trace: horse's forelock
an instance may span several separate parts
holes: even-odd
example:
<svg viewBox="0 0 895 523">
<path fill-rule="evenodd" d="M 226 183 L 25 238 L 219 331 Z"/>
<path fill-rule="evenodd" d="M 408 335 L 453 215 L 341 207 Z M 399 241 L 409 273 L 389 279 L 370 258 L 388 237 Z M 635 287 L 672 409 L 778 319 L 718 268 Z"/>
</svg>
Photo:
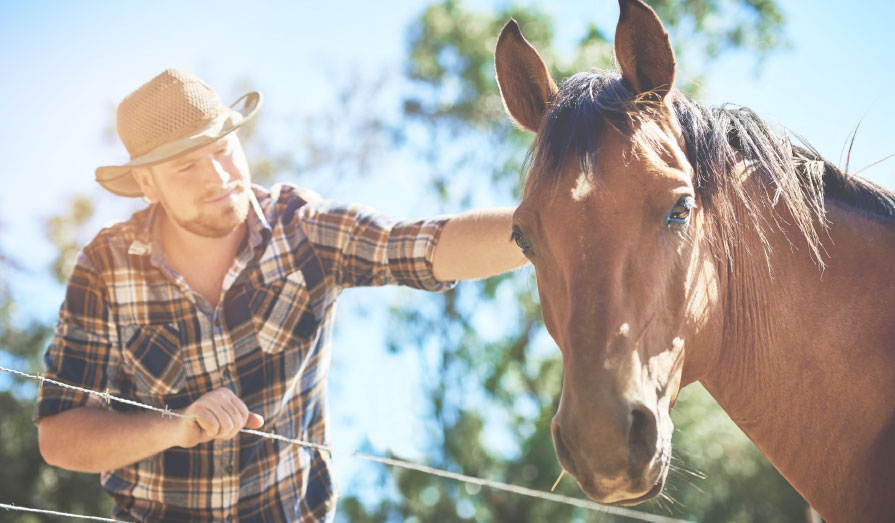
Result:
<svg viewBox="0 0 895 523">
<path fill-rule="evenodd" d="M 525 191 L 527 195 L 543 183 L 549 181 L 555 185 L 568 162 L 577 161 L 581 172 L 591 173 L 601 144 L 600 136 L 609 126 L 633 137 L 634 142 L 643 147 L 655 147 L 661 140 L 647 132 L 634 132 L 642 123 L 655 118 L 658 100 L 647 96 L 635 97 L 635 93 L 623 82 L 618 72 L 594 69 L 588 72 L 578 73 L 565 81 L 556 96 L 550 111 L 542 123 L 536 138 L 526 157 L 525 168 L 529 173 Z"/>
<path fill-rule="evenodd" d="M 577 160 L 583 172 L 590 172 L 595 163 L 600 143 L 599 137 L 608 125 L 629 131 L 632 125 L 633 94 L 623 83 L 619 74 L 615 72 L 593 70 L 576 74 L 565 81 L 555 98 L 551 109 L 541 126 L 526 158 L 526 165 L 529 175 L 526 185 L 526 194 L 542 183 L 549 181 L 555 184 L 567 161 Z"/>
</svg>

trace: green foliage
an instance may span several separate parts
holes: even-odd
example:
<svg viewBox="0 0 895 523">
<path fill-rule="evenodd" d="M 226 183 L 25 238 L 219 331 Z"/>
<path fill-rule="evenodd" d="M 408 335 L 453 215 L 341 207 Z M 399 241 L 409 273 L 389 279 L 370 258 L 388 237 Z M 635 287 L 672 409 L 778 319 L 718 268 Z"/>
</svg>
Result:
<svg viewBox="0 0 895 523">
<path fill-rule="evenodd" d="M 487 131 L 507 127 L 499 94 L 494 78 L 493 55 L 497 37 L 503 24 L 511 17 L 515 17 L 526 29 L 526 36 L 536 45 L 549 43 L 553 39 L 552 29 L 545 14 L 535 9 L 512 8 L 503 10 L 495 17 L 463 9 L 459 2 L 447 1 L 429 6 L 421 16 L 418 24 L 411 25 L 409 58 L 407 69 L 408 77 L 417 82 L 422 96 L 412 96 L 404 103 L 408 115 L 418 116 L 433 120 L 449 120 L 458 125 L 472 125 Z M 427 92 L 423 86 L 429 86 L 433 91 Z"/>
<path fill-rule="evenodd" d="M 716 58 L 724 51 L 742 49 L 751 51 L 760 59 L 772 51 L 788 45 L 783 35 L 784 16 L 774 0 L 686 0 L 682 2 L 669 0 L 654 0 L 648 2 L 667 26 L 674 28 L 683 28 L 688 31 L 694 29 L 699 38 L 695 45 L 699 46 L 699 51 L 709 58 Z M 674 29 L 671 37 L 679 43 L 678 47 L 685 45 L 690 49 L 695 43 L 689 38 L 674 38 Z"/>
<path fill-rule="evenodd" d="M 73 197 L 69 204 L 69 208 L 64 212 L 53 216 L 46 220 L 44 227 L 48 240 L 57 248 L 57 256 L 52 268 L 56 279 L 60 282 L 66 281 L 76 261 L 76 257 L 83 243 L 83 236 L 80 232 L 85 224 L 95 214 L 91 197 L 81 195 Z"/>
<path fill-rule="evenodd" d="M 34 401 L 18 399 L 9 392 L 2 392 L 0 396 L 0 461 L 0 483 L 3 503 L 92 516 L 109 514 L 111 510 L 111 500 L 101 487 L 97 476 L 72 472 L 46 465 L 39 454 L 36 428 L 31 419 Z M 0 521 L 33 522 L 54 522 L 71 521 L 66 518 L 0 510 Z"/>
<path fill-rule="evenodd" d="M 67 471 L 46 465 L 39 453 L 37 431 L 32 419 L 35 383 L 3 373 L 0 377 L 0 384 L 5 384 L 7 389 L 0 393 L 0 480 L 1 503 L 90 515 L 110 513 L 111 503 L 99 484 L 98 477 Z M 24 270 L 8 258 L 0 255 L 0 364 L 32 371 L 39 367 L 38 361 L 52 331 L 51 327 L 36 320 L 28 320 L 24 326 L 17 325 L 17 307 L 8 283 L 12 276 Z M 67 520 L 63 518 L 17 512 L 0 511 L 0 521 L 35 522 L 51 522 Z"/>
</svg>

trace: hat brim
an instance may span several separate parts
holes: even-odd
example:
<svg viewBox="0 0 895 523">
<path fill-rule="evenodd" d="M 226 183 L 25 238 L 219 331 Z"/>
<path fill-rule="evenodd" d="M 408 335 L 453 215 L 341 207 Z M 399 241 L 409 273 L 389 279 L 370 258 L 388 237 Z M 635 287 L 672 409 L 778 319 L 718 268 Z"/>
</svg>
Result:
<svg viewBox="0 0 895 523">
<path fill-rule="evenodd" d="M 106 189 L 115 194 L 128 197 L 141 197 L 143 193 L 132 174 L 133 168 L 153 165 L 167 161 L 207 145 L 236 130 L 254 117 L 262 104 L 261 92 L 253 91 L 238 99 L 229 110 L 188 136 L 162 145 L 143 155 L 132 159 L 128 163 L 117 166 L 103 166 L 96 169 L 96 181 Z"/>
</svg>

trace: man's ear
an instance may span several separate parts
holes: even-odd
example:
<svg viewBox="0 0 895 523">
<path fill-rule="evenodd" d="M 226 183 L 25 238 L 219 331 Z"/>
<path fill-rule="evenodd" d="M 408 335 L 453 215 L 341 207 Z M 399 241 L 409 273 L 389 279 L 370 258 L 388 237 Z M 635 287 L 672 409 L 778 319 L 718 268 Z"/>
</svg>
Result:
<svg viewBox="0 0 895 523">
<path fill-rule="evenodd" d="M 131 170 L 131 174 L 143 193 L 143 200 L 151 204 L 159 201 L 159 193 L 150 169 L 152 167 L 135 167 Z"/>
</svg>

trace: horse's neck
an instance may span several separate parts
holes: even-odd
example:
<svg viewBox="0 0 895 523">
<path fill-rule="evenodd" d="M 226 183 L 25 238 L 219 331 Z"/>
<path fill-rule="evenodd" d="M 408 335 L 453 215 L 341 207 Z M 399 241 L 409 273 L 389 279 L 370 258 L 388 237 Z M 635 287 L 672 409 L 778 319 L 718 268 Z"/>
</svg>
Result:
<svg viewBox="0 0 895 523">
<path fill-rule="evenodd" d="M 732 297 L 725 310 L 723 346 L 713 371 L 701 379 L 704 385 L 739 426 L 779 470 L 828 521 L 850 520 L 858 513 L 872 518 L 875 510 L 895 510 L 892 493 L 895 465 L 895 334 L 895 227 L 833 202 L 828 202 L 829 235 L 821 233 L 826 267 L 822 270 L 811 258 L 803 241 L 779 234 L 772 238 L 771 274 L 757 266 L 766 262 L 753 251 L 751 275 L 734 273 L 722 294 Z"/>
</svg>

